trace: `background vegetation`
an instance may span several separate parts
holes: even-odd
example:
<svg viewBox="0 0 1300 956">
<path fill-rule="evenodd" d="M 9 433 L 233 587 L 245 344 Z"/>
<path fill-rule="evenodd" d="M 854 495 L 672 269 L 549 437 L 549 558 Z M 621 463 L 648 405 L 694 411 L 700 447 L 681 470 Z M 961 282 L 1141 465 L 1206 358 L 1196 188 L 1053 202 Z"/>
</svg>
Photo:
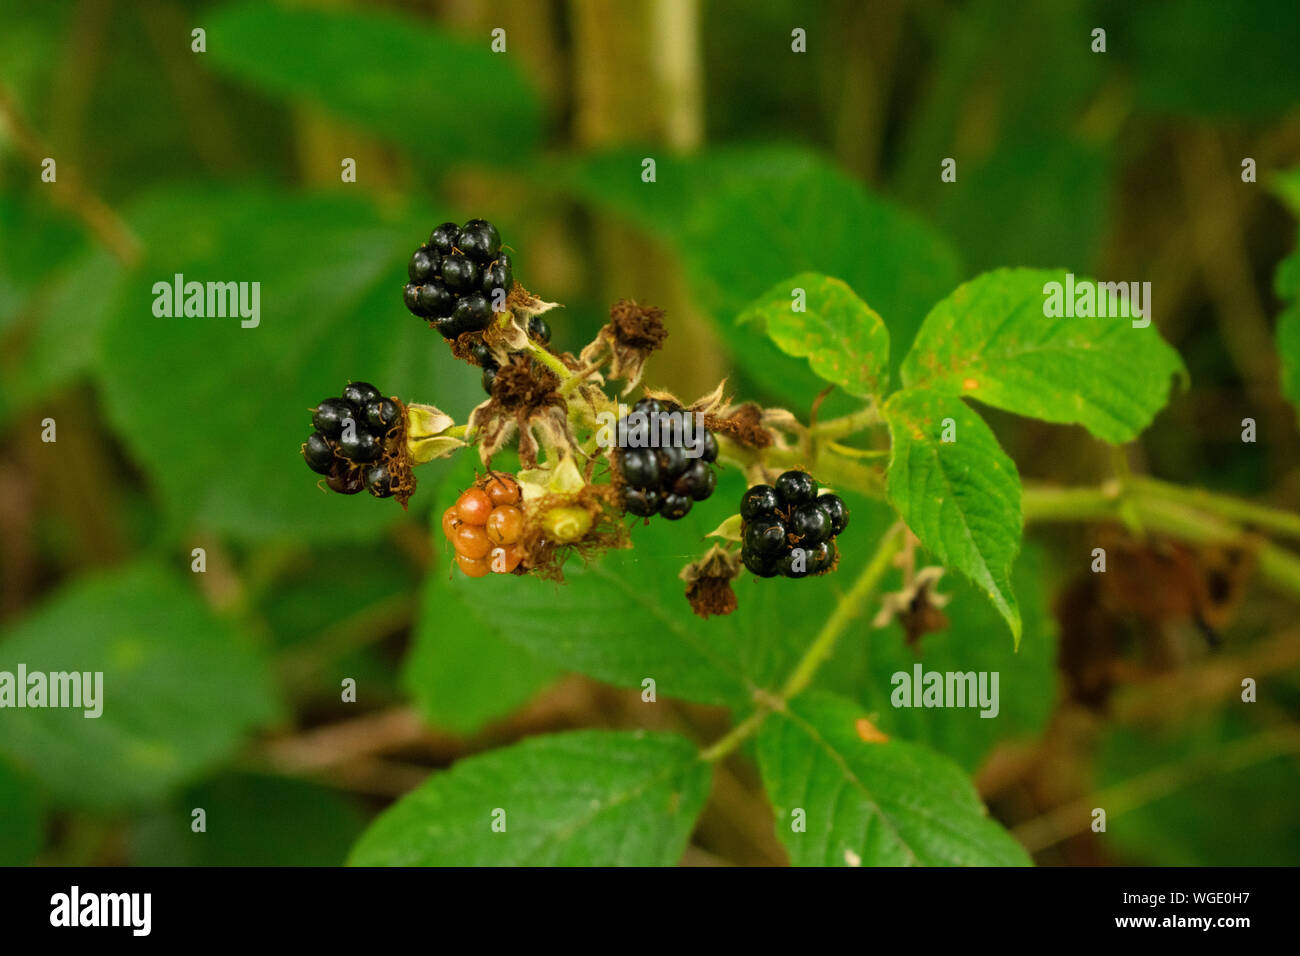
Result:
<svg viewBox="0 0 1300 956">
<path fill-rule="evenodd" d="M 438 767 L 542 733 L 573 728 L 669 728 L 706 744 L 724 733 L 734 693 L 674 647 L 735 645 L 749 675 L 773 676 L 813 638 L 808 606 L 829 607 L 888 522 L 862 498 L 842 545 L 862 548 L 833 580 L 737 583 L 742 610 L 726 622 L 691 619 L 675 575 L 741 494 L 736 473 L 682 525 L 637 529 L 638 548 L 575 575 L 574 585 L 504 590 L 451 575 L 435 520 L 474 473 L 469 457 L 425 467 L 412 509 L 321 493 L 297 454 L 313 403 L 355 378 L 463 417 L 482 398 L 476 376 L 400 304 L 406 257 L 438 221 L 483 215 L 500 225 L 524 284 L 567 308 L 552 314 L 556 346 L 576 352 L 621 296 L 666 307 L 671 334 L 647 381 L 694 398 L 728 375 L 737 394 L 807 414 L 821 383 L 734 318 L 773 283 L 807 269 L 843 278 L 887 321 L 896 369 L 927 310 L 962 281 L 996 266 L 1033 266 L 1152 283 L 1155 323 L 1184 358 L 1192 380 L 1126 454 L 1130 469 L 1295 510 L 1300 495 L 1295 366 L 1278 363 L 1274 319 L 1296 297 L 1298 268 L 1273 274 L 1296 245 L 1297 180 L 1273 178 L 1300 158 L 1299 7 L 1293 3 L 776 2 L 215 3 L 2 2 L 0 40 L 0 665 L 107 671 L 108 709 L 98 722 L 57 711 L 0 712 L 0 863 L 341 863 L 371 817 Z M 900 628 L 855 624 L 817 684 L 855 700 L 890 735 L 931 745 L 970 773 L 990 810 L 1043 863 L 1295 863 L 1300 839 L 1300 643 L 1294 599 L 1246 570 L 1207 590 L 1222 556 L 1197 546 L 1171 575 L 1139 539 L 1107 595 L 1088 591 L 1087 555 L 1102 531 L 1032 521 L 1014 576 L 1025 632 L 1017 654 L 991 605 L 948 577 L 950 626 L 910 646 Z M 705 805 L 683 862 L 785 863 L 748 745 L 689 792 Z M 982 409 L 1027 483 L 1094 485 L 1114 474 L 1111 451 L 1085 432 Z M 889 708 L 887 675 L 921 660 L 928 670 L 999 670 L 1002 715 Z M 151 285 L 173 276 L 261 282 L 263 323 L 153 318 Z M 1259 680 L 1260 703 L 1239 703 L 1240 677 Z M 1109 809 L 1108 833 L 1087 831 L 1092 806 Z M 207 809 L 208 834 L 190 833 L 190 808 Z M 640 677 L 659 681 L 660 702 L 641 702 Z M 58 184 L 40 182 L 42 157 L 57 158 Z M 1196 618 L 1210 618 L 1222 645 L 1211 651 Z M 339 702 L 342 678 L 358 680 L 358 703 Z M 506 29 L 508 53 L 490 53 L 489 30 Z M 807 30 L 808 53 L 790 53 L 791 28 Z M 956 157 L 958 182 L 940 183 L 939 162 Z M 1241 182 L 1241 158 L 1256 159 L 1260 182 Z M 657 183 L 640 182 L 644 156 L 658 159 Z M 340 182 L 342 158 L 357 160 L 358 183 Z M 207 573 L 189 571 L 194 547 L 207 549 Z M 1241 443 L 1244 417 L 1258 421 L 1258 443 Z M 190 52 L 192 28 L 206 29 L 207 53 Z M 1107 29 L 1107 53 L 1090 52 L 1096 26 Z M 40 441 L 44 418 L 57 420 L 57 443 Z M 633 600 L 663 610 L 629 616 Z M 852 406 L 834 394 L 822 414 Z"/>
</svg>

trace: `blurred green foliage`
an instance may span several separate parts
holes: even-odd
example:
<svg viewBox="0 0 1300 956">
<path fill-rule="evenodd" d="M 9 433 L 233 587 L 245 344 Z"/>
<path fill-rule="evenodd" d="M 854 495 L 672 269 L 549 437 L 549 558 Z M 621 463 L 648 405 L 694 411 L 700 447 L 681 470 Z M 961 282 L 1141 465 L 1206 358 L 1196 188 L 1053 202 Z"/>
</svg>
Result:
<svg viewBox="0 0 1300 956">
<path fill-rule="evenodd" d="M 0 122 L 0 426 L 15 469 L 36 472 L 25 546 L 0 553 L 5 592 L 0 668 L 103 670 L 110 704 L 99 722 L 65 710 L 0 713 L 0 862 L 341 863 L 369 808 L 309 783 L 233 772 L 262 736 L 352 716 L 336 699 L 341 679 L 359 677 L 364 706 L 412 703 L 435 728 L 471 735 L 573 669 L 630 689 L 653 674 L 663 696 L 736 708 L 787 671 L 866 554 L 847 551 L 838 579 L 737 583 L 741 610 L 703 625 L 689 614 L 676 575 L 726 509 L 697 510 L 678 526 L 637 529 L 637 548 L 570 571 L 570 583 L 452 579 L 441 549 L 410 557 L 475 463 L 429 465 L 411 509 L 321 493 L 297 456 L 312 404 L 356 378 L 463 418 L 482 396 L 475 377 L 401 307 L 405 257 L 437 222 L 482 214 L 501 224 L 525 285 L 570 307 L 556 320 L 556 345 L 575 352 L 609 303 L 589 274 L 605 268 L 596 224 L 622 223 L 679 269 L 690 305 L 745 395 L 806 413 L 825 383 L 738 315 L 776 281 L 809 270 L 840 278 L 885 321 L 894 376 L 929 310 L 964 280 L 995 266 L 1112 271 L 1123 203 L 1142 203 L 1148 178 L 1170 179 L 1172 159 L 1150 160 L 1184 124 L 1215 123 L 1234 146 L 1294 127 L 1296 3 L 923 2 L 898 14 L 896 49 L 849 56 L 875 24 L 853 4 L 703 2 L 701 37 L 707 143 L 693 153 L 622 141 L 591 148 L 570 131 L 581 81 L 571 59 L 517 56 L 531 37 L 512 32 L 508 56 L 489 52 L 486 26 L 391 10 L 274 3 L 38 4 L 0 0 L 0 84 L 59 162 L 59 175 L 107 201 L 142 246 L 140 261 L 124 266 L 40 178 L 39 160 Z M 867 707 L 889 734 L 931 747 L 971 772 L 1001 743 L 1042 733 L 1056 698 L 1044 553 L 1028 547 L 1012 571 L 1025 635 L 1015 655 L 994 612 L 968 584 L 952 581 L 951 627 L 908 649 L 897 626 L 855 629 L 818 685 Z M 1294 757 L 1283 757 L 1134 810 L 1113 845 L 1123 860 L 1145 863 L 1294 861 L 1294 851 L 1271 837 L 1294 821 Z M 1000 670 L 1004 713 L 894 711 L 881 697 L 882 679 L 915 658 L 931 669 Z M 242 330 L 237 319 L 155 318 L 152 285 L 173 277 L 261 282 L 261 326 Z M 1286 465 L 1294 432 L 1267 445 L 1259 463 L 1227 466 L 1183 436 L 1151 440 L 1150 453 L 1189 482 L 1231 480 L 1252 494 Z M 1209 318 L 1198 317 L 1170 333 L 1199 384 L 1238 393 L 1244 384 Z M 1101 759 L 1108 780 L 1174 759 L 1231 731 L 1187 729 L 1189 742 L 1117 735 Z M 605 765 L 672 742 L 604 740 L 565 758 L 608 769 L 598 788 L 566 795 L 574 804 L 636 782 L 640 766 Z M 1294 256 L 1278 277 L 1288 392 L 1300 402 Z M 668 828 L 639 836 L 656 860 L 679 858 L 695 814 L 682 807 Z M 878 124 L 869 138 L 840 133 L 857 116 L 849 91 L 875 88 Z M 405 832 L 400 808 L 356 856 L 388 860 Z M 864 543 L 883 530 L 884 513 L 846 489 Z M 204 545 L 226 590 L 198 587 L 187 555 Z M 337 182 L 338 161 L 355 149 L 365 156 L 356 186 Z M 67 837 L 122 824 L 128 848 Z M 809 56 L 787 56 L 791 23 L 809 29 Z M 570 3 L 555 3 L 556 36 L 573 43 Z M 188 832 L 188 809 L 209 808 L 208 840 Z M 1199 419 L 1193 396 L 1171 414 L 1190 432 Z M 40 444 L 38 422 L 57 416 L 61 441 Z M 736 500 L 741 476 L 723 474 L 717 501 Z M 960 156 L 957 183 L 940 184 L 939 162 Z M 653 366 L 652 383 L 677 386 L 682 370 Z M 1108 27 L 1108 52 L 1089 52 L 1090 29 Z M 207 54 L 189 52 L 191 26 L 206 28 Z M 470 776 L 499 758 L 491 754 L 452 772 Z M 657 158 L 656 183 L 641 181 L 643 157 Z M 438 777 L 408 801 L 439 800 Z M 380 608 L 372 633 L 352 616 Z M 691 778 L 690 799 L 702 805 L 707 786 Z"/>
</svg>

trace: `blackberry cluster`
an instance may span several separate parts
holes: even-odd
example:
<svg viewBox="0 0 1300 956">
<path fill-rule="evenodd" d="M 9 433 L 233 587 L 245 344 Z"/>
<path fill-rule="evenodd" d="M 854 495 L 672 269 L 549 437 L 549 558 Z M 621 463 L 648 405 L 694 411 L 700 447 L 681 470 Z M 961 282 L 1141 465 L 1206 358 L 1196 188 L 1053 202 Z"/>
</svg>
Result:
<svg viewBox="0 0 1300 956">
<path fill-rule="evenodd" d="M 457 565 L 469 577 L 483 577 L 490 573 L 514 573 L 519 566 L 523 556 L 521 541 L 524 525 L 520 486 L 508 475 L 492 475 L 487 481 L 467 489 L 442 516 L 442 530 L 453 546 Z"/>
<path fill-rule="evenodd" d="M 718 449 L 716 437 L 707 428 L 693 438 L 699 444 L 698 455 L 687 454 L 698 449 L 687 449 L 681 430 L 670 426 L 666 413 L 683 412 L 679 405 L 644 397 L 633 406 L 633 413 L 618 422 L 619 464 L 623 481 L 623 501 L 626 512 L 643 517 L 659 514 L 668 520 L 677 520 L 689 513 L 694 501 L 706 500 L 714 492 L 716 477 L 710 464 L 717 459 Z M 645 417 L 632 418 L 639 412 Z"/>
<path fill-rule="evenodd" d="M 472 219 L 460 227 L 450 222 L 439 225 L 432 232 L 428 241 L 413 253 L 408 265 L 409 282 L 404 289 L 404 303 L 414 315 L 425 319 L 446 338 L 454 339 L 463 333 L 486 330 L 493 314 L 493 299 L 499 289 L 507 296 L 513 285 L 512 263 L 509 255 L 501 251 L 501 237 L 496 227 L 484 219 Z"/>
<path fill-rule="evenodd" d="M 342 397 L 325 399 L 314 409 L 312 420 L 315 429 L 302 446 L 302 454 L 311 470 L 326 477 L 326 485 L 333 491 L 348 495 L 355 494 L 364 489 L 379 498 L 391 497 L 397 490 L 389 463 L 398 452 L 403 441 L 403 412 L 396 400 L 383 396 L 377 388 L 365 382 L 352 382 L 344 389 Z"/>
<path fill-rule="evenodd" d="M 818 495 L 818 483 L 804 471 L 786 471 L 776 479 L 775 486 L 761 484 L 751 487 L 742 498 L 740 508 L 742 520 L 742 562 L 752 573 L 765 578 L 781 575 L 796 578 L 823 573 L 834 565 L 836 554 L 835 538 L 848 526 L 849 513 L 843 500 L 835 494 Z"/>
</svg>

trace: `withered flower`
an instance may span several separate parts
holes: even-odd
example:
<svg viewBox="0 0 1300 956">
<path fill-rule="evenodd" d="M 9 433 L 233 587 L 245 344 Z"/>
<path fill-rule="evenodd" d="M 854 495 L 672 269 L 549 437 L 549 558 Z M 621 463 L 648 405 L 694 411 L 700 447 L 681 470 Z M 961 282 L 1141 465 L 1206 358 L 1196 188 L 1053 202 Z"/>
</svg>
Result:
<svg viewBox="0 0 1300 956">
<path fill-rule="evenodd" d="M 686 566 L 678 575 L 686 583 L 685 594 L 695 614 L 706 619 L 711 615 L 727 615 L 736 610 L 737 600 L 731 583 L 741 572 L 740 552 L 714 545 L 701 559 Z"/>
<path fill-rule="evenodd" d="M 611 307 L 609 321 L 579 356 L 584 365 L 595 365 L 610 356 L 609 378 L 627 380 L 622 394 L 627 394 L 637 386 L 641 380 L 645 363 L 650 354 L 660 348 L 668 333 L 663 321 L 664 312 L 660 307 L 640 306 L 629 300 L 620 300 Z"/>
</svg>

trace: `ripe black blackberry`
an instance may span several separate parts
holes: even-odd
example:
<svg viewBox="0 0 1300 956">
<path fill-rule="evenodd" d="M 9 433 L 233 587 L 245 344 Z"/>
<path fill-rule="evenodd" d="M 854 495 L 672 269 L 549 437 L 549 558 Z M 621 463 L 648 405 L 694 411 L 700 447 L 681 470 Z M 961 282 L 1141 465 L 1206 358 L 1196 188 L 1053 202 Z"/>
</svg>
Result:
<svg viewBox="0 0 1300 956">
<path fill-rule="evenodd" d="M 742 561 L 748 570 L 761 577 L 783 576 L 797 578 L 824 573 L 833 567 L 837 554 L 835 539 L 848 525 L 849 513 L 842 499 L 832 493 L 819 495 L 816 481 L 804 471 L 787 471 L 777 478 L 774 486 L 763 484 L 755 485 L 746 491 L 740 503 L 742 522 Z"/>
<path fill-rule="evenodd" d="M 443 223 L 433 230 L 428 241 L 414 252 L 408 264 L 409 283 L 404 288 L 403 299 L 409 311 L 426 320 L 446 338 L 453 339 L 464 333 L 485 330 L 491 321 L 494 307 L 504 308 L 504 301 L 513 286 L 512 262 L 509 255 L 501 251 L 501 237 L 495 226 L 485 220 L 472 219 L 459 228 L 453 223 Z"/>
<path fill-rule="evenodd" d="M 313 411 L 312 421 L 315 429 L 302 446 L 303 457 L 313 471 L 325 477 L 327 487 L 341 494 L 356 494 L 364 488 L 376 497 L 387 498 L 399 491 L 391 462 L 400 451 L 403 440 L 403 412 L 398 402 L 384 396 L 371 384 L 354 381 L 345 388 L 342 397 L 323 399 Z"/>
<path fill-rule="evenodd" d="M 673 403 L 644 398 L 634 405 L 632 412 L 618 423 L 618 463 L 623 481 L 623 501 L 626 512 L 643 517 L 659 514 L 670 520 L 680 519 L 689 512 L 694 502 L 707 499 L 714 492 L 716 477 L 710 465 L 718 456 L 717 438 L 706 428 L 695 430 L 692 414 Z"/>
</svg>

